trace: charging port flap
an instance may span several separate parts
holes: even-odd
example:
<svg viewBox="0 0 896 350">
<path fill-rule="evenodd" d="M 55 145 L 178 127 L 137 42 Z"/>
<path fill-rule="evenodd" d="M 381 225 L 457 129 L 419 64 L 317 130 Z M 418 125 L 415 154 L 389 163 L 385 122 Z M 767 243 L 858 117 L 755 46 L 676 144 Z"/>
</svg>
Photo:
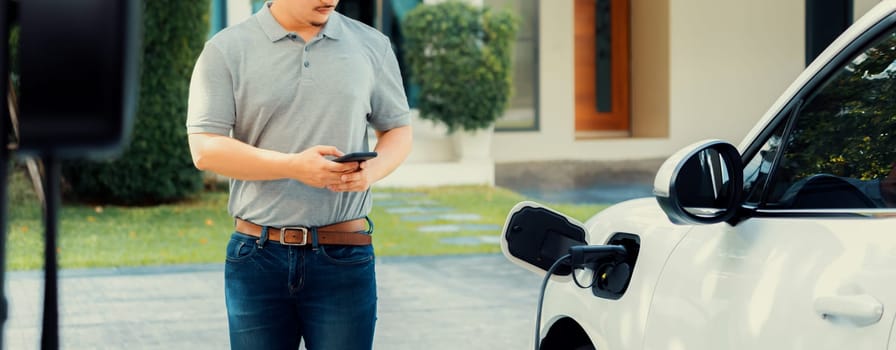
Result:
<svg viewBox="0 0 896 350">
<path fill-rule="evenodd" d="M 559 258 L 569 253 L 569 248 L 586 244 L 586 232 L 582 223 L 561 213 L 531 201 L 525 201 L 518 204 L 511 210 L 505 223 L 501 245 L 504 253 L 512 262 L 542 275 Z M 560 266 L 554 271 L 556 275 L 568 275 L 572 272 L 569 266 Z"/>
</svg>

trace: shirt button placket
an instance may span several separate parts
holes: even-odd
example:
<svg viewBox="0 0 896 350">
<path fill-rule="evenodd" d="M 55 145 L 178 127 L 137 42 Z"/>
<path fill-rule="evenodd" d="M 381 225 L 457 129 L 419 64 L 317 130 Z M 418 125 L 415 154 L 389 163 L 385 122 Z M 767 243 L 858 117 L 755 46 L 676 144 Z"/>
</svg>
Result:
<svg viewBox="0 0 896 350">
<path fill-rule="evenodd" d="M 304 52 L 304 59 L 303 66 L 307 69 L 310 65 L 308 54 L 310 49 L 308 44 L 306 44 L 303 50 Z"/>
</svg>

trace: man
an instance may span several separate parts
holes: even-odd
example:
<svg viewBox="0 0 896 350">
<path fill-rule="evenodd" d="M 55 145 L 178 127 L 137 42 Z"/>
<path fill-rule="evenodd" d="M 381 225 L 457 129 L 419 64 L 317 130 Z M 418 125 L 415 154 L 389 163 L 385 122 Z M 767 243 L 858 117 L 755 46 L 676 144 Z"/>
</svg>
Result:
<svg viewBox="0 0 896 350">
<path fill-rule="evenodd" d="M 187 124 L 191 152 L 196 166 L 231 178 L 228 210 L 235 218 L 236 228 L 226 249 L 225 290 L 231 345 L 235 349 L 297 349 L 302 338 L 309 350 L 371 349 L 376 309 L 373 251 L 369 238 L 374 226 L 366 219 L 371 207 L 369 186 L 390 173 L 409 155 L 411 144 L 409 113 L 396 60 L 387 36 L 333 11 L 339 0 L 276 0 L 242 23 L 223 30 L 207 43 L 195 66 L 191 83 Z M 330 160 L 347 152 L 367 151 L 367 125 L 376 130 L 378 157 L 367 161 L 340 163 Z"/>
</svg>

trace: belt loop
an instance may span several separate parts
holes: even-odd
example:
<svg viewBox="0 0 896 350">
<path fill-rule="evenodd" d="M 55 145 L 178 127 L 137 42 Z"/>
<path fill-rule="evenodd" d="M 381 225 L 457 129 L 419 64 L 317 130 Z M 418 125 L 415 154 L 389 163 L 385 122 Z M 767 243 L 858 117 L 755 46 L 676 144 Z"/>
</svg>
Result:
<svg viewBox="0 0 896 350">
<path fill-rule="evenodd" d="M 261 229 L 261 233 L 259 239 L 256 241 L 258 248 L 262 249 L 264 245 L 268 240 L 268 231 L 269 227 L 267 226 L 262 226 Z"/>
<path fill-rule="evenodd" d="M 368 217 L 370 216 L 365 216 L 365 218 L 368 224 L 368 229 L 366 233 L 370 235 L 372 235 L 374 232 L 374 225 L 373 221 Z"/>
<path fill-rule="evenodd" d="M 311 234 L 312 242 L 311 240 L 312 246 L 312 250 L 316 251 L 319 247 L 318 238 L 318 228 L 316 227 L 310 227 L 309 229 Z"/>
</svg>

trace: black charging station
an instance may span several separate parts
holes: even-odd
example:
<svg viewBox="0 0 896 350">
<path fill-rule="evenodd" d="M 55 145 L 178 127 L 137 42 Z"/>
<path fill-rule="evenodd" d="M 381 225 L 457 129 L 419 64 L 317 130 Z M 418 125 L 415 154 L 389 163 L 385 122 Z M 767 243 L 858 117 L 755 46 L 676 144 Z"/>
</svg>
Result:
<svg viewBox="0 0 896 350">
<path fill-rule="evenodd" d="M 18 51 L 19 94 L 11 94 L 11 83 L 0 83 L 0 94 L 6 96 L 0 123 L 0 156 L 5 164 L 0 169 L 0 252 L 4 262 L 7 225 L 7 188 L 9 164 L 14 151 L 16 156 L 38 157 L 43 161 L 46 171 L 42 180 L 45 200 L 45 283 L 41 349 L 59 349 L 56 240 L 60 197 L 60 159 L 81 157 L 111 157 L 120 152 L 129 139 L 134 117 L 138 87 L 138 57 L 141 47 L 141 3 L 137 0 L 20 0 L 0 0 L 0 40 L 9 44 L 11 27 L 19 23 L 19 44 L 16 49 L 4 45 L 0 60 L 0 72 L 11 82 L 9 55 L 12 48 Z M 0 326 L 8 317 L 6 299 L 4 295 L 0 300 Z M 0 294 L 5 289 L 4 264 L 0 264 Z M 11 115 L 17 116 L 17 128 L 13 131 Z M 0 348 L 4 342 L 0 332 Z"/>
</svg>

